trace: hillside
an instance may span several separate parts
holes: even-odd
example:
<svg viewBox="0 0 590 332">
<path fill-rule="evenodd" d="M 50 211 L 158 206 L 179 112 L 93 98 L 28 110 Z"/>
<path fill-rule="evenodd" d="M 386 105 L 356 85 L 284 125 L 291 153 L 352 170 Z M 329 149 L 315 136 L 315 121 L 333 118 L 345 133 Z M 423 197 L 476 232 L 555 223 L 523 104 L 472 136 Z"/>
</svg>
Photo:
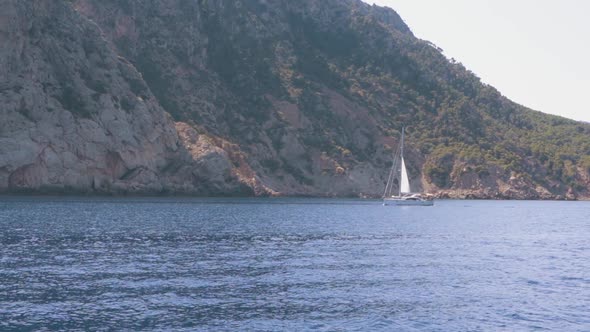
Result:
<svg viewBox="0 0 590 332">
<path fill-rule="evenodd" d="M 240 0 L 232 1 L 180 0 L 152 1 L 116 0 L 26 1 L 0 0 L 0 43 L 0 71 L 0 190 L 6 192 L 59 192 L 224 195 L 380 196 L 402 124 L 408 127 L 407 163 L 414 183 L 442 197 L 519 198 L 586 198 L 590 196 L 590 125 L 533 111 L 508 100 L 458 63 L 448 61 L 434 45 L 416 38 L 394 10 L 364 4 L 359 0 Z"/>
</svg>

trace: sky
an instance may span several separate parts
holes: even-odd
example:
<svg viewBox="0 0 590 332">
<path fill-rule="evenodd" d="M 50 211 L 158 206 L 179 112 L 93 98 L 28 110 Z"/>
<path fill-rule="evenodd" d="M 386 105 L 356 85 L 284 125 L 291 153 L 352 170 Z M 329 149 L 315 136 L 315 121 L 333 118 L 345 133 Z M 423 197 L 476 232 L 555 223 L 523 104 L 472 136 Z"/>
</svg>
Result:
<svg viewBox="0 0 590 332">
<path fill-rule="evenodd" d="M 432 42 L 442 49 L 448 58 L 454 58 L 481 78 L 483 82 L 493 86 L 510 99 L 532 109 L 590 123 L 590 18 L 590 1 L 586 0 L 364 0 L 371 3 L 395 9 L 417 37 Z"/>
</svg>

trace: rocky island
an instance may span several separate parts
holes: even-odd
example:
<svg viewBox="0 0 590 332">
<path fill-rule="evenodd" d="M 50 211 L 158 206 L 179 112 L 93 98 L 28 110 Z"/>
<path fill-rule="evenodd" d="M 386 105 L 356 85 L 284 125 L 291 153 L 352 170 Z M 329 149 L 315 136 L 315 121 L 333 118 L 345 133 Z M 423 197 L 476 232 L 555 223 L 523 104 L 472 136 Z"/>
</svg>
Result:
<svg viewBox="0 0 590 332">
<path fill-rule="evenodd" d="M 129 0 L 0 0 L 0 193 L 69 194 L 99 194 L 271 196 L 379 197 L 383 191 L 401 128 L 407 126 L 410 145 L 405 150 L 410 175 L 422 191 L 449 198 L 542 199 L 584 199 L 590 197 L 590 125 L 534 111 L 510 101 L 493 87 L 485 84 L 460 63 L 446 58 L 437 46 L 416 37 L 395 11 L 356 0 L 242 0 L 228 1 L 182 0 L 147 1 Z"/>
</svg>

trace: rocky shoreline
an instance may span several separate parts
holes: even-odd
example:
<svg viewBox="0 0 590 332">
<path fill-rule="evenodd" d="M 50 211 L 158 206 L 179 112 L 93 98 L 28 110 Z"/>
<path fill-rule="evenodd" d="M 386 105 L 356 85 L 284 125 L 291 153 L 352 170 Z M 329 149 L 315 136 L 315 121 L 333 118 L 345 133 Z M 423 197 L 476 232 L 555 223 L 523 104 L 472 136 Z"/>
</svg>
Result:
<svg viewBox="0 0 590 332">
<path fill-rule="evenodd" d="M 214 195 L 207 195 L 196 193 L 147 192 L 104 192 L 64 191 L 41 190 L 37 191 L 25 190 L 27 191 L 5 191 L 0 193 L 0 199 L 10 197 L 73 197 L 96 198 L 104 197 L 115 198 L 131 198 L 135 197 L 140 198 L 147 197 L 160 198 L 268 198 L 272 197 L 277 198 L 306 198 L 329 199 L 368 199 L 373 200 L 382 198 L 380 196 L 366 195 L 361 194 L 357 195 L 336 196 L 332 195 L 303 195 L 299 194 L 291 195 L 284 195 L 280 194 L 270 195 L 255 195 L 242 192 L 230 193 Z M 539 201 L 590 201 L 590 197 L 580 196 L 564 196 L 560 195 L 548 196 L 510 196 L 499 193 L 493 194 L 478 192 L 452 191 L 444 191 L 431 194 L 435 199 L 448 200 L 511 200 L 520 201 L 524 200 Z"/>
<path fill-rule="evenodd" d="M 452 192 L 444 191 L 435 194 L 434 197 L 438 199 L 447 199 L 470 200 L 526 200 L 549 201 L 586 201 L 590 200 L 590 197 L 579 197 L 575 195 L 534 195 L 530 196 L 522 195 L 509 195 L 498 192 L 493 193 L 483 192 L 464 192 L 466 191 Z"/>
</svg>

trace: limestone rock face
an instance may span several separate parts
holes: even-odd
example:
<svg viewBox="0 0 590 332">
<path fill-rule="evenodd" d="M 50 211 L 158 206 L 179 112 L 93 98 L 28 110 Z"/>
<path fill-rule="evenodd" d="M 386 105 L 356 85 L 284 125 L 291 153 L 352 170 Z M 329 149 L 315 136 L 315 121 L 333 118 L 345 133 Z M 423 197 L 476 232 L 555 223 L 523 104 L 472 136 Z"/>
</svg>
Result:
<svg viewBox="0 0 590 332">
<path fill-rule="evenodd" d="M 183 163 L 191 169 L 193 161 L 182 145 L 170 116 L 161 107 L 133 65 L 113 51 L 113 47 L 94 23 L 76 13 L 68 2 L 37 0 L 33 1 L 1 0 L 0 7 L 4 9 L 0 21 L 0 119 L 0 191 L 23 192 L 159 193 L 168 191 L 197 192 L 201 190 L 192 184 L 186 186 L 181 174 L 169 174 L 170 165 Z"/>
</svg>

